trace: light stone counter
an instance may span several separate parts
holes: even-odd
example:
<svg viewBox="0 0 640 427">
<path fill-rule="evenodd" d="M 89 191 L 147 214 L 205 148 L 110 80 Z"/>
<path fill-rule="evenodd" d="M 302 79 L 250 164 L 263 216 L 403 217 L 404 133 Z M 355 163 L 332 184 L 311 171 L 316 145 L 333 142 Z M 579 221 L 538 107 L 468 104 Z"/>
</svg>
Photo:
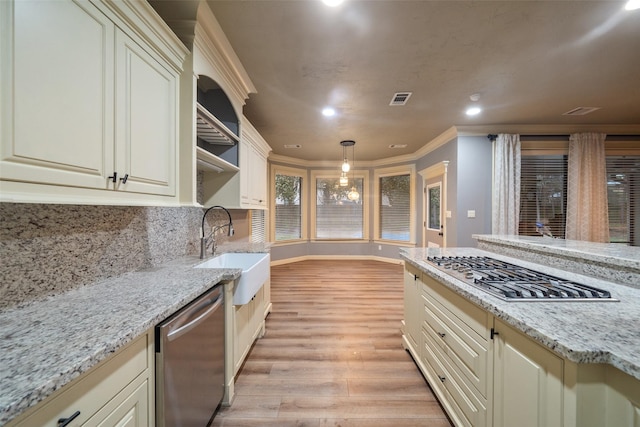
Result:
<svg viewBox="0 0 640 427">
<path fill-rule="evenodd" d="M 577 274 L 473 248 L 448 248 L 410 249 L 404 248 L 400 250 L 401 258 L 442 283 L 457 293 L 523 332 L 534 340 L 561 356 L 576 363 L 601 363 L 610 364 L 640 381 L 640 289 Z M 488 256 L 547 273 L 558 277 L 576 281 L 607 290 L 620 302 L 510 302 L 504 301 L 439 270 L 426 260 L 426 256 Z"/>
<path fill-rule="evenodd" d="M 640 288 L 640 247 L 634 247 L 622 244 L 600 243 L 552 238 L 546 237 L 507 235 L 473 235 L 479 244 L 477 248 L 546 265 L 557 268 L 604 279 Z"/>
<path fill-rule="evenodd" d="M 241 269 L 197 269 L 192 266 L 203 261 L 194 256 L 169 262 L 161 266 L 140 270 L 71 290 L 43 300 L 22 303 L 18 306 L 0 312 L 0 426 L 41 401 L 168 317 L 221 281 L 230 281 L 240 276 Z M 229 252 L 268 252 L 267 245 L 226 245 L 219 249 Z"/>
</svg>

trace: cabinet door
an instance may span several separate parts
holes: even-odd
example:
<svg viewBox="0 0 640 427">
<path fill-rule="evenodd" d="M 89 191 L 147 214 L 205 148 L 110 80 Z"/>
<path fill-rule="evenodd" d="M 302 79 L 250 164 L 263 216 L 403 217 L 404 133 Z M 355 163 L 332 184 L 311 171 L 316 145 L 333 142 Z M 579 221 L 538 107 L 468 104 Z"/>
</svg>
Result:
<svg viewBox="0 0 640 427">
<path fill-rule="evenodd" d="M 251 201 L 251 166 L 250 160 L 252 147 L 251 144 L 243 139 L 239 140 L 239 161 L 240 173 L 240 200 L 241 206 L 250 207 Z"/>
<path fill-rule="evenodd" d="M 114 25 L 88 1 L 59 0 L 55 1 L 0 1 L 0 8 L 0 129 L 1 134 L 0 159 L 0 178 L 17 181 L 46 183 L 66 186 L 108 188 L 108 177 L 113 171 L 113 49 Z"/>
<path fill-rule="evenodd" d="M 103 427 L 143 427 L 149 425 L 148 419 L 149 409 L 149 397 L 150 393 L 148 380 L 145 379 L 140 385 L 133 383 L 122 392 L 122 396 L 118 396 L 111 401 L 83 425 L 88 427 L 92 426 Z M 133 391 L 128 390 L 133 388 Z"/>
<path fill-rule="evenodd" d="M 494 426 L 545 427 L 561 426 L 563 410 L 562 406 L 563 386 L 563 360 L 519 332 L 496 319 L 494 328 L 497 332 L 494 365 Z"/>
<path fill-rule="evenodd" d="M 421 331 L 422 325 L 422 320 L 423 304 L 421 294 L 422 284 L 420 270 L 406 263 L 404 275 L 404 317 L 405 327 L 404 327 L 406 338 L 415 351 L 419 353 L 415 356 L 419 357 L 421 349 L 422 335 Z"/>
<path fill-rule="evenodd" d="M 126 182 L 118 180 L 117 189 L 142 193 L 166 195 L 175 195 L 175 185 L 177 137 L 176 129 L 177 119 L 177 76 L 162 65 L 156 58 L 145 51 L 137 42 L 118 30 L 116 44 L 117 49 L 116 86 L 116 164 L 115 169 L 120 177 L 128 176 Z"/>
<path fill-rule="evenodd" d="M 267 163 L 266 158 L 262 156 L 256 148 L 251 146 L 250 165 L 251 182 L 250 186 L 251 202 L 254 207 L 266 207 L 267 191 L 267 183 L 268 179 L 267 174 Z"/>
</svg>

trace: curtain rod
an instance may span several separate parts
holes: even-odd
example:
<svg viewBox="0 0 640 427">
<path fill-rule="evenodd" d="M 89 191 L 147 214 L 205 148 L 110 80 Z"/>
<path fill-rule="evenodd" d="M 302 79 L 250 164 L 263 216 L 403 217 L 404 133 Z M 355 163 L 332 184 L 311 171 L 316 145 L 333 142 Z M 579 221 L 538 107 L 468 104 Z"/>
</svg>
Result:
<svg viewBox="0 0 640 427">
<path fill-rule="evenodd" d="M 528 139 L 535 138 L 559 138 L 568 139 L 570 136 L 570 134 L 554 134 L 544 135 L 528 134 L 522 135 L 521 133 L 520 137 Z M 640 135 L 632 135 L 634 134 L 627 135 L 611 134 L 607 134 L 607 139 L 611 138 L 614 139 L 640 139 Z M 497 134 L 488 134 L 487 137 L 492 142 L 496 140 L 498 136 Z"/>
</svg>

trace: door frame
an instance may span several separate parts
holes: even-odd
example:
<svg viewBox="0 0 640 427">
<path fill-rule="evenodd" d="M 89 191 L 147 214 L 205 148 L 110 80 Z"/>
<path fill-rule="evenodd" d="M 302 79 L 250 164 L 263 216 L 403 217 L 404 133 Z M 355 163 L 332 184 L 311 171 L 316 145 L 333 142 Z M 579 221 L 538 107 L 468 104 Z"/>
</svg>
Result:
<svg viewBox="0 0 640 427">
<path fill-rule="evenodd" d="M 450 215 L 447 210 L 447 174 L 449 161 L 447 160 L 435 164 L 418 172 L 422 179 L 423 186 L 422 215 L 422 247 L 426 247 L 427 213 L 428 199 L 426 189 L 427 191 L 427 181 L 436 178 L 441 177 L 441 204 L 440 208 L 441 212 L 442 238 L 443 243 L 442 248 L 447 247 L 447 222 L 446 220 Z"/>
</svg>

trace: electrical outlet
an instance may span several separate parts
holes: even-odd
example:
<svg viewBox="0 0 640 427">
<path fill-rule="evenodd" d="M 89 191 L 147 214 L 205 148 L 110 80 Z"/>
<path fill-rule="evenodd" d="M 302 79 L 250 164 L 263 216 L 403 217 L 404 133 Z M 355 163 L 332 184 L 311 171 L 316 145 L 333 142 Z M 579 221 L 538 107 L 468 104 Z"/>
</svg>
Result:
<svg viewBox="0 0 640 427">
<path fill-rule="evenodd" d="M 476 211 L 474 210 L 468 210 L 467 215 L 468 218 L 475 218 L 476 216 Z"/>
<path fill-rule="evenodd" d="M 380 252 L 382 248 L 381 245 L 378 245 L 378 249 Z"/>
</svg>

